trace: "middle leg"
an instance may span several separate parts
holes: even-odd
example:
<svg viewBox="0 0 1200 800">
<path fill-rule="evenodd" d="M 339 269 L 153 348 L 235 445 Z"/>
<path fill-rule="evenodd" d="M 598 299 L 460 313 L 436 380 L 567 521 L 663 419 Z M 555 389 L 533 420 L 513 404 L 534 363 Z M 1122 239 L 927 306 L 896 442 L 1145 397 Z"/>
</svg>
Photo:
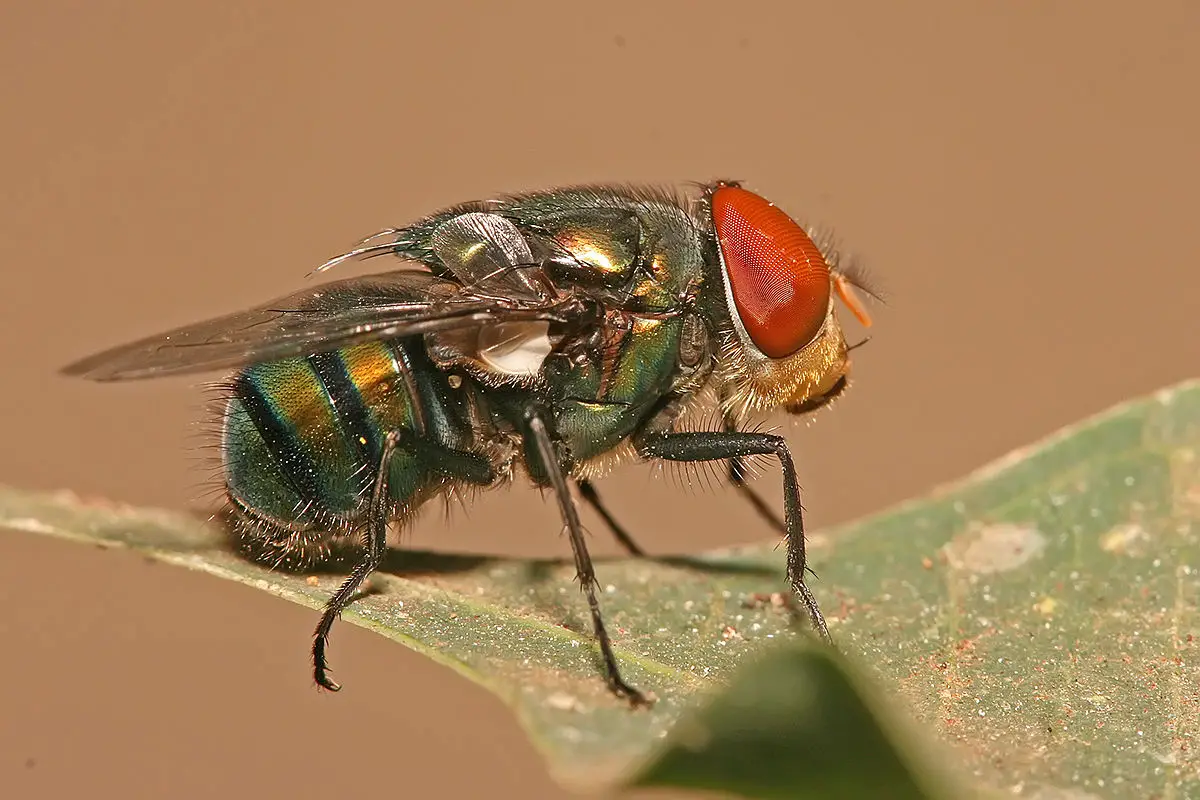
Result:
<svg viewBox="0 0 1200 800">
<path fill-rule="evenodd" d="M 586 544 L 583 528 L 560 461 L 557 448 L 543 417 L 532 411 L 527 418 L 529 435 L 533 438 L 541 465 L 554 491 L 570 540 L 575 560 L 577 576 L 589 605 L 595 638 L 601 650 L 607 684 L 612 692 L 635 706 L 649 705 L 649 701 L 640 691 L 626 683 L 620 673 L 610 639 L 604 624 L 596 592 L 597 582 L 593 565 Z"/>
</svg>

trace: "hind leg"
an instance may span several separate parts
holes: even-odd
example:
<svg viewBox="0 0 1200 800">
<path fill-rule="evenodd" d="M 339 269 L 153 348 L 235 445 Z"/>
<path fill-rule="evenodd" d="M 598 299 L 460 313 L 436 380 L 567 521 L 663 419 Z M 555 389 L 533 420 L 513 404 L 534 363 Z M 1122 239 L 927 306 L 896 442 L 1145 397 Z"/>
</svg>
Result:
<svg viewBox="0 0 1200 800">
<path fill-rule="evenodd" d="M 426 444 L 414 438 L 410 430 L 391 431 L 385 439 L 373 484 L 365 519 L 364 548 L 360 558 L 345 581 L 327 602 L 314 634 L 312 660 L 314 681 L 322 688 L 337 692 L 341 686 L 330 678 L 326 654 L 329 635 L 334 622 L 351 603 L 365 580 L 378 568 L 386 552 L 386 535 L 393 502 L 389 488 L 392 458 L 401 444 L 409 445 L 416 449 L 428 449 L 431 463 L 439 465 L 437 471 L 443 476 L 475 483 L 489 483 L 492 479 L 492 470 L 486 460 L 474 454 L 450 451 Z"/>
</svg>

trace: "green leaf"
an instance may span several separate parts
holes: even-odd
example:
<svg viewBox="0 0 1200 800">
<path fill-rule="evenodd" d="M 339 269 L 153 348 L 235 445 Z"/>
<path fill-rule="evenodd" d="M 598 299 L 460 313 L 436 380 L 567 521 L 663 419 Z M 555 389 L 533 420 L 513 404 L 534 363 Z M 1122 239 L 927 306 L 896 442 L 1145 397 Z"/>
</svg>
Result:
<svg viewBox="0 0 1200 800">
<path fill-rule="evenodd" d="M 836 652 L 823 647 L 789 645 L 773 648 L 738 671 L 729 687 L 698 711 L 685 715 L 669 735 L 667 745 L 635 776 L 634 786 L 681 787 L 726 791 L 742 797 L 770 800 L 824 800 L 828 798 L 889 798 L 893 800 L 923 800 L 962 797 L 962 790 L 949 792 L 950 776 L 935 774 L 929 759 L 922 760 L 914 748 L 900 746 L 906 731 L 884 709 L 883 704 Z"/>
<path fill-rule="evenodd" d="M 659 697 L 651 711 L 632 712 L 605 692 L 571 565 L 415 552 L 393 553 L 369 594 L 345 618 L 428 654 L 507 699 L 559 778 L 572 785 L 702 785 L 752 796 L 948 796 L 930 779 L 929 763 L 956 764 L 979 785 L 1044 798 L 1200 797 L 1200 662 L 1196 645 L 1200 552 L 1200 383 L 1192 382 L 1116 409 L 1017 453 L 928 498 L 811 538 L 814 585 L 844 657 L 831 655 L 791 630 L 782 599 L 783 555 L 774 544 L 687 559 L 605 562 L 599 566 L 605 610 L 627 679 Z M 38 495 L 0 488 L 0 526 L 134 548 L 155 558 L 250 584 L 315 609 L 338 583 L 341 575 L 297 576 L 263 571 L 227 551 L 221 533 L 186 516 L 82 502 L 68 494 Z M 857 777 L 868 783 L 887 775 L 895 794 L 855 793 L 840 781 Z M 865 676 L 912 719 L 898 726 L 858 675 Z M 914 740 L 940 740 L 937 758 L 911 749 Z"/>
<path fill-rule="evenodd" d="M 904 701 L 920 723 L 954 745 L 954 757 L 986 784 L 1054 797 L 1161 798 L 1200 796 L 1200 526 L 1200 382 L 1192 381 L 1118 408 L 999 461 L 935 496 L 832 533 L 818 564 L 824 602 L 837 595 L 843 604 L 835 634 L 842 649 L 871 666 L 875 678 Z"/>
</svg>

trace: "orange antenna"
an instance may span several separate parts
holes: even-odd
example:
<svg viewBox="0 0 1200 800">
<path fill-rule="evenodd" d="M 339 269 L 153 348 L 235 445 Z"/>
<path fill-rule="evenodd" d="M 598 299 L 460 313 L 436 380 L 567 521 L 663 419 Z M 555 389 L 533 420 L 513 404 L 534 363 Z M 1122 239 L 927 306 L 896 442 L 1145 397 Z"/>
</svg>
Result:
<svg viewBox="0 0 1200 800">
<path fill-rule="evenodd" d="M 851 283 L 842 274 L 834 274 L 834 287 L 838 296 L 843 303 L 864 327 L 871 327 L 872 321 L 860 298 L 855 292 Z"/>
</svg>

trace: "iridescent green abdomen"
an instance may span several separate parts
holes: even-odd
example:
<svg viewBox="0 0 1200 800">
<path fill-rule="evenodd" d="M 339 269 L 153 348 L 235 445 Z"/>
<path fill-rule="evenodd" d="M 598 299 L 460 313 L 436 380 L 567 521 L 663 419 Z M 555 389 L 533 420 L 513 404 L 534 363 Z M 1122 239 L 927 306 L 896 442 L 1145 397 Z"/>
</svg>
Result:
<svg viewBox="0 0 1200 800">
<path fill-rule="evenodd" d="M 237 510 L 256 526 L 296 532 L 345 530 L 365 512 L 388 431 L 401 431 L 406 435 L 391 458 L 388 490 L 396 513 L 403 513 L 421 500 L 421 492 L 446 480 L 449 472 L 466 472 L 465 478 L 478 481 L 489 473 L 486 460 L 468 453 L 473 435 L 462 393 L 450 388 L 446 376 L 429 363 L 419 339 L 402 342 L 373 342 L 317 355 L 251 366 L 235 378 L 226 411 L 223 437 L 227 491 Z"/>
</svg>

